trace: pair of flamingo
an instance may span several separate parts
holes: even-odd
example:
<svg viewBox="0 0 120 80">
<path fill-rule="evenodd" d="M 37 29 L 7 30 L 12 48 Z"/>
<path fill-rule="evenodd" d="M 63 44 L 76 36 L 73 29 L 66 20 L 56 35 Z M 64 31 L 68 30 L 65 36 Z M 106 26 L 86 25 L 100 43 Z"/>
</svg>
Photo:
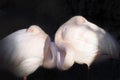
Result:
<svg viewBox="0 0 120 80">
<path fill-rule="evenodd" d="M 93 61 L 99 61 L 104 60 L 108 58 L 118 58 L 119 54 L 119 47 L 116 41 L 112 38 L 110 34 L 109 34 L 104 30 L 96 25 L 86 20 L 84 17 L 80 16 L 75 16 L 62 25 L 57 31 L 55 35 L 55 42 L 51 42 L 50 38 L 39 26 L 33 25 L 26 29 L 19 30 L 9 35 L 0 41 L 0 65 L 5 68 L 12 72 L 14 74 L 19 77 L 24 77 L 25 80 L 27 76 L 35 71 L 38 67 L 42 66 L 46 68 L 50 68 L 57 67 L 58 69 L 65 70 L 69 69 L 74 63 L 84 64 L 82 63 L 86 63 L 89 67 Z"/>
</svg>

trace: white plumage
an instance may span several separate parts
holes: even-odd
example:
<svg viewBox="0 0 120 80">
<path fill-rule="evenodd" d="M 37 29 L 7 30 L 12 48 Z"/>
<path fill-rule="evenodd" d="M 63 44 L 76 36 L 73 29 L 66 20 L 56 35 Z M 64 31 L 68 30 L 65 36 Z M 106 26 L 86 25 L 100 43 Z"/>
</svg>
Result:
<svg viewBox="0 0 120 80">
<path fill-rule="evenodd" d="M 45 45 L 44 52 L 45 50 L 44 54 L 44 58 L 43 65 L 44 68 L 52 69 L 50 68 L 55 68 L 56 66 L 57 57 L 57 53 L 58 51 L 56 46 L 54 42 L 50 42 L 50 40 L 47 40 L 46 44 Z"/>
<path fill-rule="evenodd" d="M 60 69 L 65 70 L 70 68 L 74 63 L 75 62 L 81 64 L 86 63 L 89 67 L 93 61 L 97 61 L 95 62 L 109 58 L 117 58 L 119 54 L 118 44 L 116 42 L 112 37 L 110 34 L 109 34 L 104 30 L 93 23 L 90 22 L 85 19 L 84 17 L 80 16 L 75 16 L 69 20 L 61 26 L 60 27 L 57 31 L 55 35 L 55 44 L 56 44 L 59 51 L 57 54 L 58 54 L 57 59 L 57 67 Z"/>
<path fill-rule="evenodd" d="M 43 53 L 49 54 L 53 54 L 50 52 L 51 50 L 51 44 L 49 36 L 38 26 L 34 25 L 31 26 L 27 29 L 25 29 L 19 30 L 9 35 L 0 41 L 0 65 L 7 69 L 17 76 L 20 77 L 26 76 L 32 73 L 40 66 L 42 66 L 45 61 L 44 56 L 45 54 Z M 53 64 L 54 62 L 52 64 L 53 58 L 51 62 L 49 65 L 49 66 L 54 67 L 55 65 Z M 48 52 L 47 49 L 48 48 L 50 48 L 50 49 Z M 46 45 L 48 46 L 46 49 Z M 49 59 L 49 55 L 45 55 L 48 56 Z M 43 67 L 47 67 L 46 65 Z M 51 60 L 50 58 L 49 60 Z"/>
</svg>

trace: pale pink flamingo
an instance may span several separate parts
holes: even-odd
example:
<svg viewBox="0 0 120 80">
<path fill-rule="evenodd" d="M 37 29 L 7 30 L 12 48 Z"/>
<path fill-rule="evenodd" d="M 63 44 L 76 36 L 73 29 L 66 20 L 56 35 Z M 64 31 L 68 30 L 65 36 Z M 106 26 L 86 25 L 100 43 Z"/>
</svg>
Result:
<svg viewBox="0 0 120 80">
<path fill-rule="evenodd" d="M 38 67 L 43 66 L 49 68 L 55 67 L 54 60 L 55 59 L 53 53 L 51 52 L 54 52 L 56 47 L 54 47 L 54 43 L 51 43 L 49 36 L 38 26 L 37 25 L 33 25 L 26 29 L 22 29 L 15 32 L 2 39 L 0 42 L 0 65 L 7 69 L 14 74 L 19 77 L 24 77 L 24 80 L 28 79 L 27 78 L 27 76 L 36 71 Z M 52 55 L 52 59 L 51 57 Z M 49 63 L 48 61 L 49 59 Z"/>
<path fill-rule="evenodd" d="M 102 60 L 104 60 L 108 58 L 118 58 L 119 52 L 119 48 L 117 43 L 109 33 L 108 33 L 104 30 L 93 23 L 84 18 L 85 17 L 80 16 L 76 16 L 74 17 L 73 17 L 62 25 L 57 31 L 55 35 L 55 43 L 59 51 L 57 54 L 57 66 L 59 69 L 66 70 L 70 68 L 74 63 L 83 64 L 87 64 L 88 66 L 89 67 L 93 62 L 98 62 Z"/>
</svg>

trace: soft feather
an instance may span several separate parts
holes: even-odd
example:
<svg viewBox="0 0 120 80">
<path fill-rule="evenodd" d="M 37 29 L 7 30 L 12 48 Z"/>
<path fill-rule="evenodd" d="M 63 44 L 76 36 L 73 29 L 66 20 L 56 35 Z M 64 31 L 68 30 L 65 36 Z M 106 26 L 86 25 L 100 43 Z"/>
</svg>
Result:
<svg viewBox="0 0 120 80">
<path fill-rule="evenodd" d="M 4 66 L 5 68 L 9 70 L 14 74 L 17 76 L 21 77 L 26 76 L 34 72 L 37 68 L 43 64 L 44 54 L 44 50 L 45 42 L 48 36 L 39 26 L 33 25 L 31 26 L 27 29 L 25 29 L 19 30 L 9 35 L 0 41 L 0 65 Z"/>
<path fill-rule="evenodd" d="M 74 17 L 73 17 L 62 25 L 57 31 L 55 35 L 55 42 L 58 48 L 59 52 L 61 52 L 60 54 L 63 54 L 61 51 L 61 48 L 65 53 L 66 54 L 74 54 L 74 62 L 81 64 L 87 64 L 89 67 L 93 61 L 97 61 L 102 60 L 108 58 L 117 58 L 119 54 L 119 47 L 117 43 L 113 37 L 108 33 L 104 30 L 96 25 L 94 23 L 90 22 L 83 17 L 81 16 L 76 16 Z M 66 66 L 66 64 L 62 65 L 60 64 L 67 61 L 69 62 L 69 57 L 68 60 L 64 61 L 61 60 L 61 62 L 57 63 L 59 65 L 58 68 L 61 67 Z M 101 55 L 105 55 L 104 58 L 103 58 L 99 56 L 98 58 L 99 53 Z M 65 48 L 69 48 L 71 50 L 70 52 L 65 49 Z M 64 58 L 68 56 L 67 55 L 63 57 L 60 58 Z M 70 66 L 66 69 L 68 69 L 72 66 Z"/>
</svg>

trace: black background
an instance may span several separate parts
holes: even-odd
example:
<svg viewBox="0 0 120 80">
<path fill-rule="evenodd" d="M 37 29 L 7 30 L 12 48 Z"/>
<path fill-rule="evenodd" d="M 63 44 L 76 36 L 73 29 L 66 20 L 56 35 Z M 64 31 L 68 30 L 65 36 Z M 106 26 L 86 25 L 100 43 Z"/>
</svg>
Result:
<svg viewBox="0 0 120 80">
<path fill-rule="evenodd" d="M 27 28 L 31 25 L 34 24 L 38 25 L 48 34 L 49 34 L 52 40 L 54 39 L 54 35 L 56 31 L 59 27 L 61 25 L 65 22 L 72 17 L 76 15 L 81 15 L 85 17 L 90 21 L 96 24 L 101 27 L 107 31 L 120 43 L 120 0 L 0 0 L 0 39 L 4 38 L 4 37 L 13 32 L 20 29 Z M 100 64 L 92 65 L 89 71 L 86 65 L 80 65 L 76 64 L 70 69 L 66 71 L 60 71 L 56 69 L 50 69 L 52 70 L 41 68 L 40 68 L 34 73 L 28 76 L 28 80 L 89 80 L 120 80 L 120 61 L 113 60 L 109 60 Z M 0 74 L 0 80 L 15 80 L 18 78 L 13 75 L 7 71 L 2 71 L 1 69 Z"/>
</svg>

